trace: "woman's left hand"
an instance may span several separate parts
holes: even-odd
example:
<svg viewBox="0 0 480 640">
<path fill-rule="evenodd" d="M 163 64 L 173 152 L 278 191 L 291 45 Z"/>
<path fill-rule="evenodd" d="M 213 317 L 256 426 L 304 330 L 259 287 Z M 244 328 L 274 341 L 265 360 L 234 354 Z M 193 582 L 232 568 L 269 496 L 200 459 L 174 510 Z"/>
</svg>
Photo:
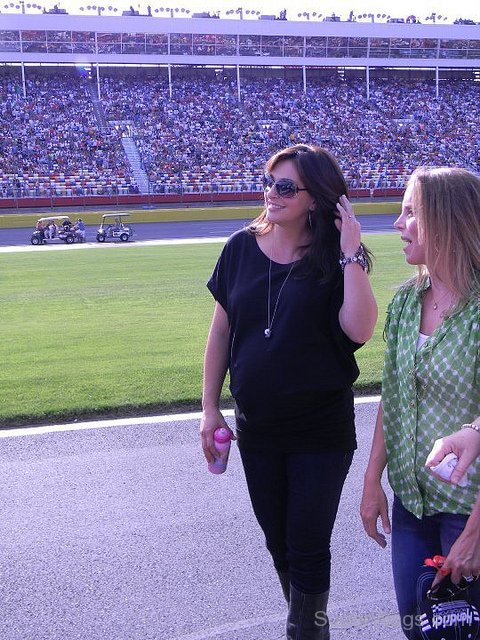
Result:
<svg viewBox="0 0 480 640">
<path fill-rule="evenodd" d="M 376 303 L 366 270 L 363 265 L 350 260 L 346 266 L 342 268 L 344 285 L 344 299 L 338 315 L 340 325 L 346 336 L 355 343 L 362 344 L 368 341 L 373 333 L 378 313 Z M 342 258 L 353 258 L 361 246 L 360 224 L 356 220 L 352 206 L 346 196 L 342 194 L 336 206 L 337 210 L 335 224 L 340 233 L 340 249 L 343 254 Z"/>
<path fill-rule="evenodd" d="M 354 255 L 360 246 L 361 240 L 361 227 L 355 216 L 352 205 L 345 195 L 341 195 L 337 204 L 337 217 L 335 221 L 335 225 L 340 232 L 340 248 L 345 256 L 350 257 Z"/>
</svg>

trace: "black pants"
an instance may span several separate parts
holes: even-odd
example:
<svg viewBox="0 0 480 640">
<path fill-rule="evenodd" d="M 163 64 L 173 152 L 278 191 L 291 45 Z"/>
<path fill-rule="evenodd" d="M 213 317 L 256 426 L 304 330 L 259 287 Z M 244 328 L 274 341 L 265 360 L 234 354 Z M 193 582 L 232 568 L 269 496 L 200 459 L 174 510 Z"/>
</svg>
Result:
<svg viewBox="0 0 480 640">
<path fill-rule="evenodd" d="M 330 452 L 302 454 L 241 450 L 241 455 L 254 513 L 265 535 L 267 546 L 277 570 L 289 572 L 292 585 L 302 593 L 319 594 L 330 588 L 330 568 L 331 562 L 330 545 L 331 535 L 344 482 L 351 464 L 354 452 Z"/>
</svg>

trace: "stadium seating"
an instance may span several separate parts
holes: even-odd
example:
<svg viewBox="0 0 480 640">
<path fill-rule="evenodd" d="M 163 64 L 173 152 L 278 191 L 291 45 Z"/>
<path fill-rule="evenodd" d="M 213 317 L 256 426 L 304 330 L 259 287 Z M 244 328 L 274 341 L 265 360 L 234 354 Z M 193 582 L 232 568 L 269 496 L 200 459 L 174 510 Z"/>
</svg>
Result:
<svg viewBox="0 0 480 640">
<path fill-rule="evenodd" d="M 237 98 L 237 86 L 230 78 L 208 75 L 197 69 L 174 81 L 170 98 L 167 77 L 145 73 L 101 75 L 101 102 L 107 126 L 98 123 L 85 79 L 66 72 L 48 73 L 28 69 L 26 100 L 21 96 L 19 75 L 4 70 L 0 76 L 0 96 L 2 103 L 0 149 L 0 197 L 26 197 L 100 195 L 122 195 L 138 191 L 120 140 L 126 134 L 134 139 L 149 180 L 151 193 L 168 194 L 260 192 L 263 163 L 275 150 L 296 142 L 316 142 L 332 151 L 337 158 L 352 188 L 384 190 L 401 188 L 416 165 L 459 165 L 480 172 L 479 85 L 471 81 L 442 80 L 438 99 L 433 82 L 396 78 L 371 80 L 368 99 L 364 79 L 309 81 L 305 94 L 300 80 L 250 77 L 242 80 L 241 103 Z"/>
</svg>

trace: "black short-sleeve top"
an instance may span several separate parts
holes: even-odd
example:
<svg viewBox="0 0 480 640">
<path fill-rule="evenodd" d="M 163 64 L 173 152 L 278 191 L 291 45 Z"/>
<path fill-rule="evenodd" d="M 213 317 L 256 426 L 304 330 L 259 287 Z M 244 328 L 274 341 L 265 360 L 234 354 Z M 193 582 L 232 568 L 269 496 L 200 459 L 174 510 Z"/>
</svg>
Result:
<svg viewBox="0 0 480 640">
<path fill-rule="evenodd" d="M 271 262 L 258 245 L 256 235 L 245 229 L 230 237 L 221 253 L 207 286 L 215 299 L 227 313 L 230 333 L 229 356 L 230 390 L 235 400 L 238 436 L 242 444 L 251 448 L 275 447 L 287 451 L 309 451 L 329 449 L 352 449 L 356 446 L 353 419 L 353 397 L 351 386 L 359 374 L 353 353 L 360 345 L 352 342 L 342 331 L 337 317 L 343 301 L 343 279 L 339 268 L 337 278 L 325 283 L 306 271 L 301 262 L 296 264 L 286 280 L 292 265 Z M 269 268 L 270 272 L 270 317 L 276 309 L 269 339 L 263 334 L 268 325 L 268 292 Z"/>
</svg>

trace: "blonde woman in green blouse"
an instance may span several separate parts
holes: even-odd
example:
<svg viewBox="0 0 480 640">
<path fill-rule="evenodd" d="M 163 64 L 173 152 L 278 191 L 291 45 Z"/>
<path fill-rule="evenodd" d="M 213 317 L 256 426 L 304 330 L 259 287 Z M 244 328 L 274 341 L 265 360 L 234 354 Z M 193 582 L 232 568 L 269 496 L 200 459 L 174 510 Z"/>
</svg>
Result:
<svg viewBox="0 0 480 640">
<path fill-rule="evenodd" d="M 422 566 L 425 558 L 441 555 L 447 556 L 454 545 L 461 546 L 463 555 L 473 557 L 479 546 L 480 526 L 480 462 L 476 461 L 466 487 L 440 481 L 425 464 L 435 440 L 453 433 L 463 425 L 480 424 L 480 178 L 465 170 L 456 168 L 419 168 L 411 177 L 404 196 L 401 214 L 394 225 L 400 233 L 407 263 L 417 266 L 418 275 L 399 289 L 389 306 L 385 330 L 386 348 L 381 400 L 365 481 L 360 511 L 365 531 L 382 547 L 386 546 L 386 534 L 392 533 L 392 560 L 394 583 L 404 636 L 412 640 L 423 638 L 416 617 L 418 605 L 432 584 L 435 571 Z M 394 496 L 391 527 L 386 496 L 381 485 L 382 472 L 386 466 Z M 480 580 L 470 590 L 470 595 L 480 608 Z M 376 528 L 380 517 L 383 533 Z"/>
</svg>

